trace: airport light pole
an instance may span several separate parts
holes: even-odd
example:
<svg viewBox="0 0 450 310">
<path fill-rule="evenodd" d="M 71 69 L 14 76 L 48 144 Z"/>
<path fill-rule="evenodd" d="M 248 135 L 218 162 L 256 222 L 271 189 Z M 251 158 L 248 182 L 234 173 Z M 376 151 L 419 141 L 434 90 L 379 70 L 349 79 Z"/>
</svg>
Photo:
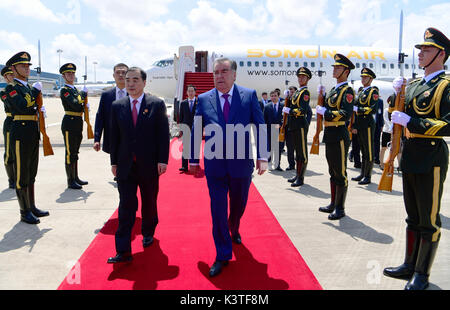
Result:
<svg viewBox="0 0 450 310">
<path fill-rule="evenodd" d="M 63 51 L 62 49 L 58 49 L 57 52 L 59 55 L 59 63 L 58 72 L 61 66 L 60 63 L 61 63 L 60 59 L 61 61 L 61 54 Z M 61 73 L 59 76 L 59 87 L 61 88 L 62 81 L 61 80 Z"/>
<path fill-rule="evenodd" d="M 93 62 L 94 68 L 94 83 L 96 83 L 96 65 L 99 63 L 95 61 Z"/>
</svg>

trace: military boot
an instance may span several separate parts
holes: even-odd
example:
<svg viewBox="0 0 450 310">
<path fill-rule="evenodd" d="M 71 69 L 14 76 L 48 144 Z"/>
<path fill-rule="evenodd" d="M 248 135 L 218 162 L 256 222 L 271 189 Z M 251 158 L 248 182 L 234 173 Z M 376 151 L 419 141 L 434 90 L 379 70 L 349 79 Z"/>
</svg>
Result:
<svg viewBox="0 0 450 310">
<path fill-rule="evenodd" d="M 29 224 L 36 224 L 40 223 L 40 220 L 36 217 L 33 214 L 31 210 L 29 201 L 28 192 L 27 188 L 23 188 L 19 189 L 16 188 L 16 193 L 20 208 L 21 220 L 22 221 Z"/>
<path fill-rule="evenodd" d="M 87 181 L 83 181 L 79 179 L 78 174 L 78 161 L 76 161 L 73 163 L 74 167 L 74 178 L 75 182 L 79 184 L 80 185 L 87 185 L 88 183 Z"/>
<path fill-rule="evenodd" d="M 306 164 L 300 161 L 298 161 L 297 164 L 297 177 L 295 181 L 291 184 L 291 187 L 298 187 L 303 185 L 304 183 L 304 173 L 306 170 Z"/>
<path fill-rule="evenodd" d="M 328 217 L 329 220 L 337 220 L 345 216 L 345 203 L 347 192 L 348 187 L 346 186 L 336 186 L 336 192 L 335 209 L 334 210 Z"/>
<path fill-rule="evenodd" d="M 331 213 L 334 211 L 335 207 L 336 189 L 336 184 L 332 181 L 330 181 L 331 197 L 331 203 L 327 206 L 318 208 L 320 212 Z"/>
<path fill-rule="evenodd" d="M 360 175 L 351 179 L 353 181 L 358 181 L 358 182 L 362 180 L 364 177 L 365 173 L 365 169 L 367 162 L 366 164 L 366 160 L 363 160 L 362 162 Z"/>
<path fill-rule="evenodd" d="M 418 253 L 420 241 L 420 233 L 416 231 L 406 228 L 406 246 L 404 263 L 397 267 L 388 267 L 383 270 L 383 274 L 389 277 L 408 280 L 411 279 L 412 275 L 413 275 Z"/>
<path fill-rule="evenodd" d="M 10 163 L 12 164 L 5 164 L 5 168 L 8 178 L 9 188 L 14 189 L 16 188 L 15 183 L 15 177 L 14 164 Z"/>
<path fill-rule="evenodd" d="M 67 164 L 65 165 L 67 178 L 68 186 L 68 188 L 73 189 L 82 189 L 82 186 L 77 183 L 74 178 L 74 166 L 72 162 L 71 164 Z"/>
<path fill-rule="evenodd" d="M 371 175 L 373 167 L 373 161 L 367 161 L 368 162 L 365 162 L 364 170 L 365 168 L 364 174 L 364 178 L 360 181 L 357 183 L 360 185 L 366 185 L 371 183 Z"/>
<path fill-rule="evenodd" d="M 414 274 L 405 287 L 405 290 L 425 290 L 429 285 L 429 278 L 431 269 L 437 250 L 439 242 L 433 242 L 429 240 L 421 239 L 420 244 L 418 252 L 417 259 L 415 266 Z"/>
<path fill-rule="evenodd" d="M 44 217 L 49 215 L 49 212 L 38 209 L 35 204 L 35 199 L 34 182 L 27 187 L 27 188 L 31 211 L 35 217 Z"/>
</svg>

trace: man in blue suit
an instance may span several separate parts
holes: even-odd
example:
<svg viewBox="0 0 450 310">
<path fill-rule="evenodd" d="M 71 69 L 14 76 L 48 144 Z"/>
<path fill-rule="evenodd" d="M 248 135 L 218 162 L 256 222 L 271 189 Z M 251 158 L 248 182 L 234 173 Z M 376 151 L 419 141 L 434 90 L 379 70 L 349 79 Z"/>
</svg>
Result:
<svg viewBox="0 0 450 310">
<path fill-rule="evenodd" d="M 213 227 L 213 236 L 216 249 L 216 259 L 208 274 L 212 277 L 218 275 L 232 257 L 232 242 L 238 244 L 242 243 L 239 231 L 240 220 L 246 207 L 254 164 L 250 142 L 250 128 L 253 123 L 257 138 L 257 147 L 258 151 L 257 166 L 258 174 L 262 175 L 267 169 L 267 160 L 260 157 L 267 154 L 266 141 L 267 137 L 266 127 L 261 109 L 258 102 L 256 91 L 235 84 L 237 67 L 236 62 L 226 58 L 219 58 L 214 61 L 214 78 L 215 88 L 199 96 L 197 108 L 191 138 L 191 170 L 194 174 L 198 168 L 201 141 L 202 121 L 205 127 L 205 142 L 204 159 L 205 171 L 211 202 L 211 208 Z M 228 218 L 228 194 L 230 198 L 230 213 Z"/>
<path fill-rule="evenodd" d="M 98 109 L 96 114 L 94 134 L 94 150 L 98 152 L 100 149 L 100 142 L 103 133 L 103 143 L 102 150 L 109 154 L 110 152 L 110 119 L 112 102 L 120 99 L 128 95 L 125 86 L 125 77 L 128 67 L 126 64 L 120 63 L 115 65 L 113 71 L 113 76 L 117 86 L 102 93 Z"/>
<path fill-rule="evenodd" d="M 283 121 L 283 113 L 282 115 L 283 106 L 279 99 L 278 92 L 274 90 L 270 92 L 271 102 L 266 105 L 264 109 L 264 119 L 267 125 L 268 149 L 271 155 L 270 161 L 275 165 L 274 170 L 283 171 L 280 166 L 281 156 L 281 151 L 284 146 L 284 142 L 279 142 L 278 137 L 280 127 L 281 128 Z M 274 149 L 272 149 L 272 138 L 275 138 L 278 143 L 278 152 Z M 276 129 L 274 128 L 278 128 L 277 133 L 272 133 L 272 129 Z M 273 157 L 277 155 L 277 159 Z"/>
<path fill-rule="evenodd" d="M 116 256 L 108 258 L 108 263 L 117 263 L 131 261 L 131 234 L 134 224 L 138 207 L 137 188 L 140 188 L 142 221 L 143 246 L 148 248 L 152 243 L 155 230 L 158 223 L 157 206 L 157 197 L 159 189 L 159 176 L 166 172 L 169 154 L 169 124 L 164 101 L 154 96 L 144 93 L 146 74 L 142 69 L 134 67 L 129 69 L 126 75 L 126 86 L 129 96 L 113 102 L 111 112 L 111 144 L 110 155 L 113 174 L 117 179 L 120 200 L 119 207 L 119 224 L 115 236 Z"/>
</svg>

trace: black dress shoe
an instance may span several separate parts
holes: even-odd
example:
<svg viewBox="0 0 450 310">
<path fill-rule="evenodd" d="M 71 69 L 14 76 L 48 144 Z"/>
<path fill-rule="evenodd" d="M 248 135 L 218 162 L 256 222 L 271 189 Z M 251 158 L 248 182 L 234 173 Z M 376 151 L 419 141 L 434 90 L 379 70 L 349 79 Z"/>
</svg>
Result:
<svg viewBox="0 0 450 310">
<path fill-rule="evenodd" d="M 112 257 L 108 258 L 107 263 L 110 264 L 120 263 L 131 262 L 133 258 L 131 254 L 132 253 L 117 253 L 115 257 Z"/>
<path fill-rule="evenodd" d="M 218 261 L 220 260 L 216 261 L 215 261 L 209 272 L 209 276 L 212 277 L 216 276 L 222 272 L 223 267 L 227 266 L 229 262 L 227 261 L 229 260 L 223 261 Z"/>
<path fill-rule="evenodd" d="M 365 177 L 360 181 L 357 183 L 360 185 L 367 185 L 371 183 L 371 178 L 369 177 Z"/>
<path fill-rule="evenodd" d="M 278 167 L 273 170 L 279 171 L 283 171 L 283 170 L 279 165 Z"/>
<path fill-rule="evenodd" d="M 187 172 L 188 170 L 188 168 L 181 167 L 180 169 L 179 167 L 179 171 L 183 172 Z"/>
<path fill-rule="evenodd" d="M 154 241 L 153 236 L 149 236 L 151 237 L 144 237 L 143 240 L 143 247 L 145 248 L 150 246 L 153 242 Z"/>
<path fill-rule="evenodd" d="M 286 168 L 286 171 L 295 170 L 295 167 L 289 166 L 290 167 Z"/>
<path fill-rule="evenodd" d="M 232 237 L 232 241 L 236 244 L 242 244 L 242 242 L 240 234 L 239 233 L 233 236 Z"/>
</svg>

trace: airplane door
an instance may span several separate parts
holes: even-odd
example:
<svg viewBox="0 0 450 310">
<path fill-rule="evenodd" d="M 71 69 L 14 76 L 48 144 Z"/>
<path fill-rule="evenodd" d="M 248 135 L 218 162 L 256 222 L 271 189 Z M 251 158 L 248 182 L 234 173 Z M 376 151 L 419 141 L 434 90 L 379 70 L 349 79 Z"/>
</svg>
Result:
<svg viewBox="0 0 450 310">
<path fill-rule="evenodd" d="M 179 49 L 179 57 L 185 72 L 193 72 L 195 71 L 194 52 L 194 47 L 192 46 L 180 46 Z"/>
<path fill-rule="evenodd" d="M 195 61 L 196 65 L 195 72 L 208 72 L 208 51 L 198 51 L 196 52 L 195 53 Z"/>
</svg>

